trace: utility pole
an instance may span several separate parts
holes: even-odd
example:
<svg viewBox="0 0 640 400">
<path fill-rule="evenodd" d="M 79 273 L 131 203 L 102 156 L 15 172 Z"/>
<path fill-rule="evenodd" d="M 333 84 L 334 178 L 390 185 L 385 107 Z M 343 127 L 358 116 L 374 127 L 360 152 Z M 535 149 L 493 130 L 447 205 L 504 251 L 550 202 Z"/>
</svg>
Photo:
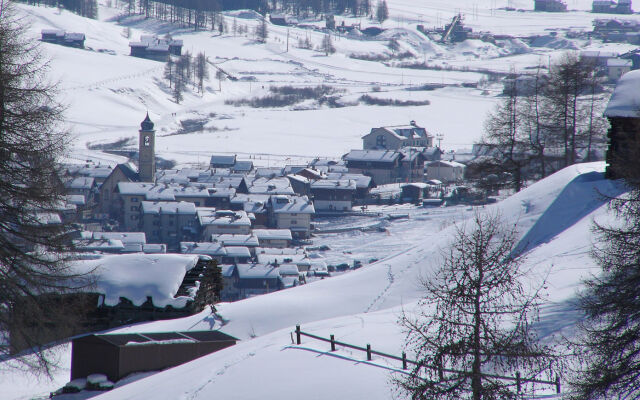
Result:
<svg viewBox="0 0 640 400">
<path fill-rule="evenodd" d="M 441 149 L 441 142 L 443 139 L 444 135 L 442 134 L 436 134 L 436 139 L 438 142 L 438 149 Z"/>
</svg>

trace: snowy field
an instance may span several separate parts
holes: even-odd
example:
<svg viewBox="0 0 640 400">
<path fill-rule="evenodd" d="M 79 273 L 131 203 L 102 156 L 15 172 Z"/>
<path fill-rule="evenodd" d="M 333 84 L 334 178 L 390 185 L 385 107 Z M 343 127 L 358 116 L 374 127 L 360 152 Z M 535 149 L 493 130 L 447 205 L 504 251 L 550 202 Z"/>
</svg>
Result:
<svg viewBox="0 0 640 400">
<path fill-rule="evenodd" d="M 443 46 L 416 32 L 415 24 L 442 25 L 458 12 L 466 13 L 465 23 L 475 30 L 519 36 L 546 35 L 549 29 L 590 30 L 594 15 L 587 12 L 592 1 L 568 0 L 569 14 L 531 13 L 532 1 L 460 0 L 455 2 L 435 0 L 388 0 L 391 17 L 382 27 L 389 28 L 386 41 L 364 41 L 343 36 L 333 39 L 338 53 L 327 57 L 321 52 L 296 48 L 298 39 L 308 37 L 316 46 L 322 41 L 323 33 L 295 28 L 289 30 L 291 45 L 286 53 L 287 28 L 271 26 L 267 44 L 258 44 L 250 37 L 194 32 L 139 17 L 120 18 L 120 10 L 101 5 L 98 22 L 55 9 L 18 5 L 20 12 L 31 20 L 30 33 L 35 39 L 43 28 L 58 28 L 87 34 L 86 51 L 42 43 L 43 52 L 51 59 L 51 72 L 68 107 L 67 120 L 76 138 L 70 160 L 82 161 L 89 158 L 111 163 L 124 159 L 86 148 L 88 144 L 110 143 L 129 136 L 137 140 L 137 127 L 147 111 L 156 125 L 158 155 L 184 165 L 207 163 L 211 153 L 237 153 L 243 158 L 253 157 L 257 166 L 296 163 L 318 157 L 336 158 L 352 149 L 361 148 L 361 136 L 376 126 L 404 124 L 413 119 L 433 133 L 444 134 L 443 146 L 446 150 L 468 148 L 482 135 L 485 115 L 497 103 L 502 87 L 497 82 L 477 89 L 461 85 L 478 83 L 486 75 L 460 68 L 487 69 L 503 72 L 522 71 L 559 56 L 564 49 L 526 46 L 519 38 L 498 46 L 475 42 Z M 242 339 L 238 345 L 165 372 L 157 373 L 104 394 L 88 393 L 67 397 L 74 400 L 95 396 L 101 399 L 252 399 L 275 393 L 282 399 L 310 398 L 393 399 L 389 381 L 398 366 L 377 358 L 367 363 L 364 354 L 344 349 L 328 355 L 326 343 L 304 340 L 302 346 L 292 346 L 290 333 L 298 322 L 306 331 L 360 345 L 371 343 L 375 349 L 399 355 L 404 337 L 396 322 L 402 310 L 412 310 L 421 294 L 418 282 L 438 265 L 441 250 L 450 241 L 454 223 L 460 223 L 475 210 L 468 207 L 428 208 L 408 207 L 376 210 L 385 213 L 407 213 L 410 218 L 387 221 L 380 217 L 346 219 L 341 225 L 364 226 L 384 222 L 384 230 L 358 231 L 318 235 L 313 246 L 328 245 L 332 250 L 317 254 L 330 264 L 357 259 L 365 262 L 361 269 L 289 290 L 217 306 L 221 319 L 206 312 L 186 318 L 124 327 L 118 331 L 156 331 L 218 329 Z M 537 328 L 541 336 L 551 339 L 554 333 L 570 331 L 578 314 L 568 306 L 583 278 L 598 270 L 588 255 L 593 238 L 590 231 L 592 218 L 607 219 L 601 196 L 596 191 L 616 196 L 621 189 L 603 179 L 604 163 L 572 166 L 483 211 L 499 212 L 506 222 L 516 223 L 536 278 L 549 277 L 548 300 Z M 182 39 L 191 53 L 205 52 L 211 61 L 240 79 L 236 82 L 210 80 L 203 95 L 187 94 L 181 104 L 174 103 L 162 77 L 163 63 L 129 57 L 128 41 L 150 33 Z M 271 86 L 313 86 L 323 84 L 335 87 L 346 104 L 363 95 L 403 100 L 430 100 L 430 105 L 407 107 L 352 105 L 334 109 L 309 101 L 288 108 L 256 108 L 229 106 L 225 101 L 266 95 Z M 44 398 L 69 380 L 70 347 L 57 346 L 61 368 L 54 373 L 54 382 L 38 381 L 0 366 L 0 399 Z M 388 39 L 395 37 L 416 55 L 416 61 L 458 67 L 455 71 L 405 69 L 394 64 L 352 59 L 349 54 L 389 54 Z M 575 48 L 624 52 L 631 46 L 574 41 Z M 176 135 L 182 120 L 206 120 L 207 131 Z M 229 27 L 234 19 L 252 29 L 259 21 L 230 13 L 224 16 Z M 413 90 L 428 84 L 446 86 L 435 90 Z M 526 11 L 504 11 L 505 6 Z M 376 25 L 366 19 L 362 25 Z"/>
<path fill-rule="evenodd" d="M 320 51 L 297 48 L 298 39 L 308 38 L 317 48 L 325 34 L 314 30 L 270 25 L 266 44 L 256 43 L 251 32 L 258 22 L 255 13 L 227 13 L 224 18 L 229 28 L 235 22 L 250 29 L 246 37 L 207 31 L 196 32 L 139 16 L 125 17 L 119 9 L 100 6 L 98 22 L 52 8 L 18 6 L 31 22 L 30 33 L 35 39 L 43 28 L 57 28 L 86 34 L 86 51 L 43 43 L 42 50 L 51 60 L 51 71 L 68 106 L 68 121 L 77 140 L 70 158 L 81 161 L 90 157 L 117 163 L 121 158 L 87 150 L 87 144 L 110 143 L 127 136 L 136 139 L 139 124 L 148 110 L 158 132 L 157 151 L 161 157 L 191 164 L 204 163 L 212 152 L 237 153 L 244 157 L 257 156 L 256 165 L 266 165 L 322 157 L 337 158 L 352 149 L 361 148 L 361 137 L 375 126 L 405 124 L 413 119 L 434 134 L 444 135 L 442 145 L 446 150 L 468 148 L 483 134 L 483 121 L 498 99 L 503 86 L 495 83 L 476 88 L 459 87 L 486 80 L 486 75 L 475 71 L 524 71 L 539 64 L 546 65 L 565 51 L 568 43 L 542 44 L 550 47 L 530 47 L 517 38 L 494 44 L 471 40 L 454 45 L 442 45 L 415 30 L 417 23 L 429 27 L 442 26 L 457 12 L 465 13 L 465 24 L 478 32 L 507 33 L 514 36 L 547 35 L 550 30 L 591 30 L 594 15 L 584 11 L 590 8 L 590 1 L 569 1 L 569 13 L 533 13 L 529 1 L 457 1 L 455 7 L 444 1 L 389 0 L 390 18 L 382 26 L 387 29 L 377 41 L 342 35 L 333 37 L 336 53 L 327 57 Z M 184 41 L 184 48 L 193 54 L 204 52 L 211 61 L 239 80 L 218 82 L 213 68 L 203 96 L 191 91 L 179 105 L 174 102 L 163 75 L 164 63 L 129 57 L 128 41 L 138 40 L 141 34 L 168 34 Z M 309 101 L 283 108 L 254 108 L 229 105 L 225 101 L 265 96 L 273 86 L 314 86 L 322 84 L 335 88 L 345 108 L 332 108 Z M 388 40 L 397 38 L 402 51 L 410 51 L 416 58 L 402 61 L 423 62 L 454 70 L 427 70 L 400 68 L 398 59 L 382 62 L 354 59 L 349 55 L 391 56 Z M 430 105 L 398 107 L 358 104 L 357 99 L 364 94 L 388 99 L 429 101 Z M 633 46 L 573 40 L 568 42 L 572 49 L 597 49 L 624 52 Z M 205 121 L 205 131 L 175 135 L 184 120 Z M 346 22 L 375 27 L 376 22 L 360 18 L 344 18 Z M 440 90 L 421 90 L 426 85 L 445 85 Z M 523 11 L 505 11 L 503 7 L 512 7 Z M 318 21 L 308 21 L 312 25 L 323 25 Z M 287 33 L 290 44 L 287 52 Z"/>
<path fill-rule="evenodd" d="M 453 222 L 460 223 L 474 211 L 470 208 L 409 209 L 410 219 L 390 221 L 386 233 L 371 232 L 334 237 L 333 244 L 340 243 L 341 250 L 356 254 L 380 257 L 378 261 L 351 272 L 291 289 L 232 303 L 217 304 L 219 318 L 207 311 L 184 319 L 160 321 L 115 329 L 120 332 L 220 329 L 242 340 L 237 345 L 176 368 L 153 375 L 96 397 L 102 399 L 146 399 L 150 396 L 169 399 L 206 399 L 216 396 L 245 399 L 257 397 L 256 387 L 263 393 L 277 393 L 279 398 L 296 399 L 303 394 L 317 400 L 341 396 L 345 398 L 387 399 L 391 398 L 389 380 L 399 366 L 377 357 L 369 364 L 364 353 L 341 349 L 335 354 L 328 354 L 326 343 L 305 339 L 302 346 L 291 346 L 291 332 L 296 324 L 302 324 L 303 330 L 323 336 L 335 334 L 337 339 L 358 345 L 372 344 L 375 349 L 394 354 L 401 354 L 403 335 L 396 321 L 403 309 L 410 312 L 422 294 L 418 282 L 438 265 L 441 250 L 451 240 Z M 483 212 L 499 212 L 504 220 L 517 225 L 522 245 L 528 250 L 527 266 L 533 270 L 532 282 L 548 278 L 547 301 L 543 307 L 541 319 L 536 328 L 540 336 L 550 341 L 559 332 L 570 335 L 578 314 L 570 305 L 582 280 L 598 270 L 589 254 L 593 238 L 590 229 L 593 218 L 604 221 L 608 218 L 600 193 L 614 196 L 621 193 L 621 188 L 603 178 L 604 163 L 593 163 L 569 167 L 496 204 L 479 210 Z M 14 398 L 26 399 L 61 387 L 68 379 L 69 347 L 59 347 L 62 369 L 56 373 L 54 382 L 31 386 L 23 385 L 29 378 L 13 373 L 0 375 L 0 389 Z M 320 237 L 317 243 L 332 243 L 325 237 Z M 252 385 L 246 385 L 246 379 L 251 379 Z"/>
</svg>

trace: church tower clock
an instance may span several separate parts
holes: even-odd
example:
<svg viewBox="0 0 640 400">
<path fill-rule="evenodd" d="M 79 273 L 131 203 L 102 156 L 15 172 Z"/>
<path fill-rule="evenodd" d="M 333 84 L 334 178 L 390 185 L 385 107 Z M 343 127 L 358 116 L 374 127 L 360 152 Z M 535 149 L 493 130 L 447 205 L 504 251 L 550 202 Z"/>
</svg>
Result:
<svg viewBox="0 0 640 400">
<path fill-rule="evenodd" d="M 147 112 L 146 118 L 141 122 L 141 128 L 139 131 L 139 177 L 141 182 L 155 182 L 155 174 L 156 170 L 155 159 L 155 135 L 154 124 L 150 119 Z"/>
</svg>

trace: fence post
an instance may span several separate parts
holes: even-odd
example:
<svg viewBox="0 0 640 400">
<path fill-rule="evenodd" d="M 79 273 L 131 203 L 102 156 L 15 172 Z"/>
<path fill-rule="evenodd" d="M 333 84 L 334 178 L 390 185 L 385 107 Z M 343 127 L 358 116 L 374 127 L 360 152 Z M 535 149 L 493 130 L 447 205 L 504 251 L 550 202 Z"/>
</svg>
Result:
<svg viewBox="0 0 640 400">
<path fill-rule="evenodd" d="M 300 325 L 296 325 L 296 337 L 297 345 L 300 345 L 301 343 L 301 332 Z"/>
<path fill-rule="evenodd" d="M 561 392 L 561 388 L 560 379 L 559 375 L 556 374 L 556 378 L 555 383 L 556 387 L 556 391 L 559 395 Z"/>
<path fill-rule="evenodd" d="M 335 339 L 333 334 L 330 335 L 331 345 L 331 351 L 336 351 L 335 343 Z"/>
<path fill-rule="evenodd" d="M 371 345 L 369 344 L 368 343 L 366 347 L 367 351 L 367 360 L 370 361 L 372 360 L 371 349 Z"/>
<path fill-rule="evenodd" d="M 519 394 L 521 390 L 521 382 L 520 373 L 518 370 L 515 375 L 516 375 L 516 379 L 517 391 Z"/>
<path fill-rule="evenodd" d="M 404 352 L 402 352 L 402 369 L 405 370 L 407 369 L 407 362 L 406 353 Z"/>
</svg>

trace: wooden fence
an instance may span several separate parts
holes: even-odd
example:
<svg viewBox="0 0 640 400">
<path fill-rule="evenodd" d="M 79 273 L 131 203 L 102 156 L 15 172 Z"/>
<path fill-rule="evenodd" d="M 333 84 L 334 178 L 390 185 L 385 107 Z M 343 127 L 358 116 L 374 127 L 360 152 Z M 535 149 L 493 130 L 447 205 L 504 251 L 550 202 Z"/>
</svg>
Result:
<svg viewBox="0 0 640 400">
<path fill-rule="evenodd" d="M 375 355 L 385 358 L 401 361 L 403 370 L 407 370 L 409 364 L 437 370 L 440 380 L 444 378 L 443 373 L 456 373 L 461 374 L 466 372 L 461 371 L 431 366 L 427 366 L 417 361 L 407 359 L 406 352 L 402 352 L 401 357 L 374 350 L 373 350 L 370 344 L 366 344 L 366 347 L 363 347 L 335 340 L 335 335 L 331 334 L 330 339 L 302 331 L 300 325 L 296 325 L 295 334 L 296 345 L 300 345 L 302 342 L 301 337 L 304 336 L 314 339 L 330 343 L 330 347 L 331 351 L 336 351 L 336 346 L 340 346 L 366 352 L 368 361 L 372 361 L 372 356 Z M 531 378 L 525 378 L 521 377 L 520 372 L 516 372 L 514 377 L 482 373 L 483 377 L 505 380 L 515 382 L 519 393 L 522 383 L 535 383 L 554 386 L 558 395 L 561 391 L 560 377 L 557 374 L 555 381 L 550 381 Z"/>
</svg>

